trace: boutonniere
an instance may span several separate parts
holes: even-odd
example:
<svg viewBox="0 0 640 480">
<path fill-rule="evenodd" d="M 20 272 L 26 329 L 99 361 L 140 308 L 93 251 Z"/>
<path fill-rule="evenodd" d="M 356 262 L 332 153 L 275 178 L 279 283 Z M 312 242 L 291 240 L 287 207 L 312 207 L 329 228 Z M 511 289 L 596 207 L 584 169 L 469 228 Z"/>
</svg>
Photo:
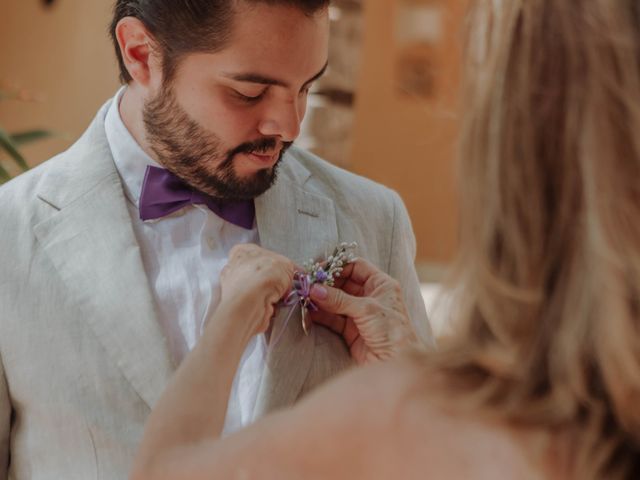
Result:
<svg viewBox="0 0 640 480">
<path fill-rule="evenodd" d="M 293 289 L 284 302 L 284 305 L 292 307 L 292 309 L 285 323 L 285 327 L 291 315 L 297 306 L 301 307 L 302 328 L 308 336 L 311 326 L 311 321 L 308 315 L 308 311 L 318 311 L 317 307 L 312 301 L 310 297 L 311 289 L 314 284 L 319 284 L 333 287 L 336 280 L 341 276 L 345 266 L 354 261 L 355 257 L 354 251 L 357 249 L 357 242 L 341 243 L 334 249 L 333 253 L 324 259 L 316 260 L 311 259 L 303 265 L 303 271 L 295 272 L 294 279 Z"/>
</svg>

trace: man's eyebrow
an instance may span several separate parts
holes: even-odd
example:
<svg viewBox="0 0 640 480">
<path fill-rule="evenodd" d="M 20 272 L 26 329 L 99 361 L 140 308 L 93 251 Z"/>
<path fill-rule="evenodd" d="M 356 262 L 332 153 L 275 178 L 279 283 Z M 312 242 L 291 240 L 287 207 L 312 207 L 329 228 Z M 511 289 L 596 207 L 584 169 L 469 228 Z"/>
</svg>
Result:
<svg viewBox="0 0 640 480">
<path fill-rule="evenodd" d="M 259 74 L 251 73 L 240 73 L 238 74 L 223 74 L 225 77 L 236 81 L 250 83 L 279 86 L 287 88 L 290 88 L 289 83 L 278 79 L 264 76 Z M 304 87 L 312 83 L 322 76 L 326 71 L 328 67 L 328 61 L 319 72 L 304 83 L 303 87 Z"/>
</svg>

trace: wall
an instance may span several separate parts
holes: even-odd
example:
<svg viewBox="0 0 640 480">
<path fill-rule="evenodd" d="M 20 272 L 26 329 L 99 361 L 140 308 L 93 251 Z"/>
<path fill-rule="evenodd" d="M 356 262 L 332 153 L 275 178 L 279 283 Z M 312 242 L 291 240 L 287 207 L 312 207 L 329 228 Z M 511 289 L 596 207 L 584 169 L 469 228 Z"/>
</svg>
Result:
<svg viewBox="0 0 640 480">
<path fill-rule="evenodd" d="M 403 198 L 411 216 L 418 241 L 418 259 L 420 263 L 439 264 L 449 262 L 456 249 L 457 220 L 454 178 L 454 145 L 457 128 L 456 114 L 462 13 L 461 1 L 440 1 L 444 9 L 443 37 L 433 51 L 435 69 L 434 86 L 436 97 L 430 101 L 406 99 L 397 94 L 394 71 L 397 51 L 394 32 L 397 3 L 393 0 L 369 0 L 364 2 L 365 25 L 363 51 L 357 96 L 354 139 L 351 163 L 354 171 L 379 181 L 397 190 Z"/>
<path fill-rule="evenodd" d="M 107 34 L 109 18 L 112 1 L 79 0 L 58 0 L 52 8 L 46 8 L 40 0 L 0 0 L 0 82 L 24 88 L 42 99 L 35 103 L 24 103 L 13 101 L 0 102 L 0 123 L 13 132 L 34 127 L 45 127 L 63 133 L 61 137 L 24 148 L 23 152 L 32 166 L 66 147 L 85 130 L 102 103 L 112 95 L 118 87 L 117 66 Z"/>
</svg>

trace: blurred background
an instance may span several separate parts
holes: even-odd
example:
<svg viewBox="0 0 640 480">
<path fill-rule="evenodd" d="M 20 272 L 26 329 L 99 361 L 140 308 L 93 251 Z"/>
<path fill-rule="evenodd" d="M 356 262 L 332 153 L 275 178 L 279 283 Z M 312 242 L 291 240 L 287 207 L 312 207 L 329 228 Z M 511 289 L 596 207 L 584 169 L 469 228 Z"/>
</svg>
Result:
<svg viewBox="0 0 640 480">
<path fill-rule="evenodd" d="M 464 2 L 447 0 L 334 0 L 330 12 L 332 29 L 330 68 L 313 92 L 299 143 L 335 164 L 384 184 L 398 191 L 404 200 L 411 216 L 418 243 L 417 267 L 428 307 L 432 312 L 438 282 L 456 250 L 457 210 L 455 191 L 455 140 L 457 129 L 458 87 Z M 116 61 L 107 32 L 113 0 L 0 0 L 0 147 L 9 138 L 17 149 L 0 148 L 0 166 L 10 175 L 21 173 L 18 160 L 22 157 L 29 166 L 34 166 L 68 147 L 86 128 L 101 105 L 114 94 L 119 86 Z M 56 133 L 49 137 L 40 129 Z"/>
</svg>

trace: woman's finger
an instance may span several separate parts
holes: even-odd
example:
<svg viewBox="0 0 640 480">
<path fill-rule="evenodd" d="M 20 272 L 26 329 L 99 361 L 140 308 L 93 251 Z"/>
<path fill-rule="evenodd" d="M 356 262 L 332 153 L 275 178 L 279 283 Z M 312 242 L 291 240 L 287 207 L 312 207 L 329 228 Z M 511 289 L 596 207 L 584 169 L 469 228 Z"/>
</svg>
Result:
<svg viewBox="0 0 640 480">
<path fill-rule="evenodd" d="M 370 299 L 353 296 L 339 289 L 318 284 L 314 284 L 310 293 L 311 299 L 320 309 L 329 313 L 344 315 L 353 318 L 361 317 L 367 313 L 368 306 Z"/>
</svg>

